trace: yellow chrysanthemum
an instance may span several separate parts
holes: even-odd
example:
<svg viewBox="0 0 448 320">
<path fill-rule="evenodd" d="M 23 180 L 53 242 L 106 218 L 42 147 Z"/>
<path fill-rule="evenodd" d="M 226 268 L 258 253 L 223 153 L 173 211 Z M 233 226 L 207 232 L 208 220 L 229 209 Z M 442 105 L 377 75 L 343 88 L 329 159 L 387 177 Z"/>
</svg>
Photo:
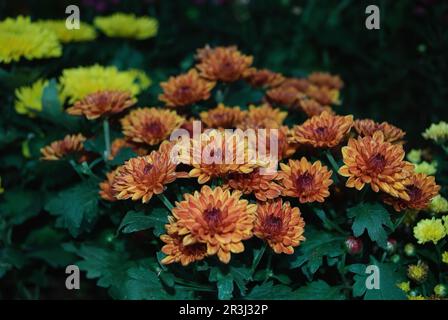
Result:
<svg viewBox="0 0 448 320">
<path fill-rule="evenodd" d="M 73 103 L 78 100 L 82 99 L 89 94 L 99 91 L 109 90 L 128 91 L 134 96 L 138 94 L 143 88 L 138 82 L 138 77 L 134 71 L 119 71 L 116 67 L 112 66 L 105 67 L 98 65 L 93 65 L 93 66 L 68 69 L 63 70 L 63 74 L 60 78 L 61 90 L 61 94 L 64 100 L 68 98 L 70 103 Z"/>
<path fill-rule="evenodd" d="M 414 236 L 418 241 L 419 244 L 423 244 L 430 241 L 436 244 L 440 240 L 446 236 L 446 231 L 442 221 L 442 219 L 437 219 L 434 218 L 430 219 L 424 219 L 420 221 L 416 225 L 413 230 L 414 232 Z"/>
<path fill-rule="evenodd" d="M 152 81 L 150 77 L 142 70 L 138 69 L 131 69 L 127 70 L 127 72 L 134 77 L 137 83 L 140 87 L 143 91 L 144 90 L 150 87 L 152 83 Z"/>
<path fill-rule="evenodd" d="M 407 154 L 406 159 L 415 164 L 420 162 L 421 160 L 422 154 L 422 150 L 418 149 L 413 149 Z"/>
<path fill-rule="evenodd" d="M 41 79 L 32 84 L 31 86 L 26 86 L 16 89 L 15 94 L 16 98 L 15 105 L 15 109 L 17 113 L 22 114 L 26 114 L 30 116 L 34 116 L 38 112 L 42 111 L 42 97 L 44 88 L 48 85 L 48 81 Z"/>
<path fill-rule="evenodd" d="M 28 60 L 58 57 L 62 55 L 62 48 L 55 33 L 36 24 L 31 22 L 29 17 L 18 16 L 17 18 L 8 18 L 0 22 L 0 63 L 9 63 L 13 61 L 19 61 L 22 57 Z"/>
<path fill-rule="evenodd" d="M 94 28 L 90 25 L 81 21 L 79 29 L 67 29 L 65 20 L 42 20 L 36 22 L 36 24 L 55 33 L 60 41 L 63 43 L 89 41 L 96 39 L 96 32 Z"/>
<path fill-rule="evenodd" d="M 417 264 L 413 264 L 408 266 L 407 274 L 410 279 L 413 280 L 418 283 L 421 283 L 425 281 L 427 277 L 429 268 L 427 264 L 421 261 L 420 260 Z"/>
<path fill-rule="evenodd" d="M 140 40 L 146 39 L 156 36 L 158 29 L 158 21 L 155 19 L 147 16 L 137 17 L 133 14 L 117 13 L 109 16 L 97 17 L 94 20 L 94 25 L 109 37 L 130 38 Z"/>
<path fill-rule="evenodd" d="M 402 291 L 406 293 L 410 291 L 410 282 L 408 281 L 404 282 L 401 282 L 397 284 L 397 287 L 401 289 Z"/>
<path fill-rule="evenodd" d="M 448 251 L 446 251 L 442 253 L 442 262 L 446 264 L 448 264 Z"/>
<path fill-rule="evenodd" d="M 423 173 L 427 175 L 434 175 L 437 171 L 437 162 L 435 161 L 429 163 L 425 161 L 422 162 L 414 165 L 414 172 L 417 173 Z"/>
<path fill-rule="evenodd" d="M 437 143 L 442 143 L 448 140 L 448 123 L 443 121 L 440 121 L 442 122 L 432 124 L 423 134 L 424 139 L 429 139 L 434 141 Z"/>
<path fill-rule="evenodd" d="M 448 211 L 448 200 L 441 196 L 442 195 L 438 195 L 432 199 L 428 207 L 428 208 L 430 212 L 438 214 L 443 213 L 447 213 Z"/>
</svg>

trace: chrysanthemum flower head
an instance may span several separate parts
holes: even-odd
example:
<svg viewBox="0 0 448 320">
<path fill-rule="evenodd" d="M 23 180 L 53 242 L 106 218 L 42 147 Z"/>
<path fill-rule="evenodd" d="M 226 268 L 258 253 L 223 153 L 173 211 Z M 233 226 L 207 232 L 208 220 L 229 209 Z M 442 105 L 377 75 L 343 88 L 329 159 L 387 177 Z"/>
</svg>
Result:
<svg viewBox="0 0 448 320">
<path fill-rule="evenodd" d="M 112 188 L 116 198 L 120 200 L 131 199 L 135 201 L 140 199 L 144 203 L 148 203 L 154 194 L 160 194 L 165 190 L 165 186 L 170 183 L 181 177 L 185 177 L 186 173 L 176 172 L 176 165 L 171 158 L 171 154 L 172 144 L 168 142 L 164 142 L 160 147 L 158 151 L 152 151 L 149 155 L 140 157 L 132 158 L 123 165 L 117 168 L 115 176 L 113 180 Z"/>
<path fill-rule="evenodd" d="M 373 136 L 361 137 L 349 139 L 348 145 L 342 148 L 342 152 L 344 165 L 339 170 L 339 174 L 349 178 L 346 183 L 346 187 L 355 188 L 360 191 L 366 184 L 369 184 L 374 192 L 382 191 L 395 197 L 399 197 L 409 202 L 410 198 L 404 184 L 406 179 L 411 175 L 413 169 L 413 165 L 403 160 L 405 155 L 402 145 L 397 144 L 393 144 L 384 141 L 384 135 L 380 132 L 375 132 Z"/>
<path fill-rule="evenodd" d="M 97 17 L 94 20 L 94 25 L 109 37 L 126 38 L 141 40 L 153 37 L 158 33 L 158 22 L 156 19 L 145 16 L 137 17 L 133 14 L 115 13 L 109 16 Z"/>
<path fill-rule="evenodd" d="M 184 120 L 185 119 L 181 117 L 174 111 L 156 108 L 139 108 L 132 111 L 125 117 L 121 119 L 122 129 L 123 127 L 123 133 L 127 139 L 137 143 L 144 143 L 150 145 L 156 145 L 166 139 L 176 129 L 180 127 Z"/>
<path fill-rule="evenodd" d="M 47 80 L 40 79 L 35 82 L 30 86 L 21 87 L 15 90 L 16 101 L 15 102 L 15 110 L 20 114 L 25 114 L 32 117 L 38 112 L 42 112 L 42 98 L 44 89 L 48 84 Z"/>
<path fill-rule="evenodd" d="M 94 27 L 84 22 L 80 22 L 80 29 L 68 29 L 66 26 L 66 20 L 41 20 L 34 23 L 55 33 L 58 39 L 63 43 L 89 41 L 96 39 L 96 32 Z"/>
<path fill-rule="evenodd" d="M 438 214 L 443 213 L 448 213 L 448 200 L 443 197 L 439 194 L 433 198 L 429 204 L 428 208 L 430 212 Z"/>
<path fill-rule="evenodd" d="M 208 182 L 211 178 L 224 177 L 232 173 L 248 173 L 265 164 L 255 158 L 255 155 L 250 152 L 249 145 L 246 139 L 237 133 L 227 134 L 223 131 L 219 130 L 211 130 L 201 134 L 198 142 L 197 139 L 190 139 L 190 149 L 188 154 L 181 155 L 181 162 L 194 167 L 189 173 L 189 177 L 197 177 L 200 184 Z"/>
<path fill-rule="evenodd" d="M 246 117 L 239 127 L 243 129 L 247 129 L 274 128 L 278 128 L 282 126 L 283 122 L 287 115 L 287 112 L 284 112 L 277 108 L 273 108 L 268 104 L 264 104 L 260 106 L 249 105 L 249 111 Z"/>
<path fill-rule="evenodd" d="M 246 81 L 252 86 L 258 88 L 271 88 L 276 87 L 282 84 L 285 79 L 280 73 L 277 73 L 267 69 L 252 69 L 246 77 Z"/>
<path fill-rule="evenodd" d="M 197 243 L 204 243 L 207 247 L 207 255 L 213 255 L 217 254 L 220 261 L 227 263 L 231 260 L 231 253 L 240 253 L 244 251 L 244 246 L 242 241 L 252 237 L 253 225 L 255 217 L 255 212 L 258 207 L 254 204 L 249 204 L 247 200 L 241 199 L 241 192 L 237 191 L 231 192 L 220 187 L 212 189 L 208 186 L 203 186 L 200 192 L 196 191 L 194 194 L 184 194 L 184 200 L 180 202 L 176 202 L 176 206 L 172 211 L 174 218 L 175 216 L 179 235 L 183 237 L 183 245 L 187 246 Z"/>
<path fill-rule="evenodd" d="M 0 21 L 0 63 L 10 63 L 13 61 L 19 61 L 22 57 L 28 60 L 58 57 L 62 55 L 62 48 L 55 33 L 34 23 L 32 23 L 29 17 L 18 16 L 17 18 L 7 18 L 6 20 Z"/>
<path fill-rule="evenodd" d="M 361 120 L 355 120 L 354 127 L 358 134 L 362 136 L 372 136 L 376 131 L 380 131 L 383 133 L 385 141 L 393 143 L 401 142 L 402 138 L 405 136 L 405 132 L 398 128 L 386 122 L 378 123 L 370 119 L 363 119 Z"/>
<path fill-rule="evenodd" d="M 210 93 L 216 82 L 201 78 L 195 69 L 191 69 L 186 74 L 182 74 L 175 77 L 170 77 L 167 82 L 162 82 L 160 85 L 163 90 L 163 93 L 159 95 L 159 100 L 165 102 L 167 107 L 180 107 L 192 104 L 202 100 L 206 100 L 210 97 Z"/>
<path fill-rule="evenodd" d="M 42 155 L 41 159 L 46 160 L 59 160 L 66 156 L 70 155 L 74 155 L 78 154 L 83 151 L 84 147 L 83 143 L 85 142 L 86 138 L 81 134 L 77 134 L 75 135 L 65 135 L 64 139 L 55 141 L 40 150 Z"/>
<path fill-rule="evenodd" d="M 193 262 L 203 260 L 207 255 L 207 245 L 199 242 L 188 245 L 183 245 L 183 237 L 179 236 L 179 235 L 175 233 L 173 234 L 166 234 L 161 236 L 160 238 L 165 244 L 161 250 L 166 256 L 161 261 L 162 264 L 180 263 L 184 266 L 186 266 Z"/>
<path fill-rule="evenodd" d="M 258 204 L 254 229 L 254 235 L 261 239 L 266 240 L 270 247 L 278 254 L 282 253 L 289 254 L 294 254 L 294 247 L 299 246 L 301 242 L 305 240 L 304 233 L 305 222 L 301 216 L 299 208 L 295 207 L 291 207 L 289 202 L 284 203 L 281 199 Z"/>
<path fill-rule="evenodd" d="M 276 156 L 278 160 L 288 158 L 294 154 L 297 150 L 297 144 L 290 141 L 290 129 L 286 126 L 282 126 L 278 128 L 271 128 L 265 129 L 264 133 L 260 130 L 258 130 L 257 140 L 257 144 L 256 148 L 261 152 L 263 152 L 269 157 L 274 157 Z M 275 145 L 276 143 L 277 155 L 274 154 L 275 150 Z"/>
<path fill-rule="evenodd" d="M 139 156 L 147 155 L 148 154 L 148 150 L 144 147 L 137 143 L 134 143 L 123 138 L 116 138 L 118 139 L 114 139 L 112 143 L 111 143 L 109 160 L 113 160 L 124 148 L 129 148 Z"/>
<path fill-rule="evenodd" d="M 309 117 L 312 117 L 320 115 L 325 111 L 331 115 L 335 114 L 331 107 L 329 106 L 324 106 L 319 103 L 315 100 L 310 98 L 303 94 L 300 94 L 297 103 L 298 107 Z"/>
<path fill-rule="evenodd" d="M 413 163 L 416 164 L 420 162 L 421 162 L 422 156 L 422 150 L 418 149 L 412 149 L 406 156 L 407 160 L 408 160 Z"/>
<path fill-rule="evenodd" d="M 424 219 L 419 221 L 413 230 L 414 236 L 418 241 L 419 244 L 423 244 L 429 242 L 433 242 L 435 245 L 440 240 L 446 236 L 446 231 L 442 219 L 437 219 L 434 218 L 430 219 Z"/>
<path fill-rule="evenodd" d="M 340 99 L 339 101 L 340 94 L 339 90 L 326 87 L 318 87 L 314 85 L 309 85 L 305 93 L 311 98 L 315 100 L 321 104 L 322 105 L 339 105 L 340 103 Z"/>
<path fill-rule="evenodd" d="M 423 138 L 432 140 L 437 143 L 443 143 L 447 141 L 448 139 L 448 123 L 444 121 L 442 121 L 436 124 L 434 122 L 428 129 L 427 128 L 423 134 Z"/>
<path fill-rule="evenodd" d="M 319 87 L 326 87 L 330 89 L 335 89 L 339 90 L 343 88 L 344 84 L 340 76 L 336 75 L 331 75 L 330 73 L 322 72 L 312 72 L 308 77 L 309 82 Z"/>
<path fill-rule="evenodd" d="M 82 67 L 67 69 L 63 70 L 62 75 L 59 80 L 62 88 L 61 93 L 64 99 L 68 98 L 70 103 L 73 103 L 83 98 L 92 93 L 107 90 L 114 90 L 130 92 L 134 96 L 138 94 L 142 88 L 141 84 L 139 84 L 138 77 L 133 71 L 120 71 L 114 66 L 105 67 L 97 65 L 86 67 Z"/>
<path fill-rule="evenodd" d="M 286 196 L 299 198 L 298 199 L 300 203 L 316 202 L 324 202 L 324 199 L 330 195 L 329 191 L 329 187 L 333 182 L 331 179 L 332 171 L 318 161 L 311 163 L 304 157 L 299 160 L 289 160 L 288 164 L 280 163 L 281 171 L 277 174 L 284 188 L 283 193 Z"/>
<path fill-rule="evenodd" d="M 196 66 L 199 71 L 201 76 L 212 81 L 218 81 L 231 82 L 236 81 L 246 76 L 251 71 L 250 67 L 253 61 L 252 56 L 247 56 L 238 51 L 234 45 L 230 47 L 219 47 L 213 48 L 198 54 L 200 60 L 198 65 Z"/>
<path fill-rule="evenodd" d="M 66 110 L 68 114 L 75 115 L 84 115 L 87 119 L 92 120 L 96 119 L 100 117 L 105 117 L 122 112 L 124 110 L 132 106 L 136 103 L 136 99 L 132 98 L 130 93 L 125 91 L 109 90 L 102 91 L 99 91 L 88 95 L 84 98 L 78 101 L 71 107 Z"/>
<path fill-rule="evenodd" d="M 339 116 L 333 115 L 325 111 L 318 115 L 306 120 L 302 125 L 296 126 L 292 129 L 292 141 L 298 143 L 312 145 L 310 146 L 321 148 L 331 148 L 340 144 L 349 132 L 353 124 L 353 115 L 343 116 Z"/>
<path fill-rule="evenodd" d="M 408 281 L 404 282 L 401 282 L 397 284 L 397 287 L 401 289 L 403 292 L 408 293 L 410 290 L 410 282 Z"/>
<path fill-rule="evenodd" d="M 295 105 L 300 97 L 300 91 L 294 87 L 290 86 L 282 85 L 281 86 L 272 88 L 266 92 L 266 98 L 268 102 L 273 104 L 282 106 L 291 107 Z"/>
<path fill-rule="evenodd" d="M 418 283 L 421 283 L 425 281 L 427 277 L 429 268 L 427 264 L 421 261 L 420 261 L 416 264 L 412 264 L 408 266 L 408 269 L 407 274 L 410 279 L 413 280 Z"/>
<path fill-rule="evenodd" d="M 246 112 L 241 110 L 239 107 L 228 107 L 221 103 L 216 108 L 209 110 L 205 112 L 201 112 L 200 115 L 201 120 L 205 123 L 207 127 L 212 128 L 216 128 L 229 129 L 237 127 L 243 120 L 246 116 Z"/>
<path fill-rule="evenodd" d="M 113 186 L 114 180 L 116 174 L 116 170 L 109 172 L 106 175 L 106 180 L 105 180 L 99 184 L 99 189 L 100 187 L 99 193 L 100 197 L 104 200 L 108 201 L 113 202 L 117 201 L 117 197 L 116 199 L 115 196 L 116 192 L 113 190 Z"/>
<path fill-rule="evenodd" d="M 249 173 L 243 174 L 245 173 L 230 174 L 226 180 L 224 187 L 227 188 L 231 188 L 235 190 L 239 190 L 245 194 L 253 194 L 257 199 L 261 201 L 265 201 L 276 198 L 280 196 L 282 192 L 282 187 L 278 184 L 277 179 L 277 174 L 261 174 L 259 170 L 257 169 Z"/>
<path fill-rule="evenodd" d="M 430 202 L 438 193 L 441 187 L 437 185 L 433 176 L 429 176 L 421 173 L 411 174 L 411 176 L 403 182 L 407 196 L 410 198 L 407 200 L 391 196 L 386 196 L 384 200 L 387 203 L 393 206 L 396 211 L 401 211 L 405 209 L 422 210 L 426 208 Z"/>
</svg>

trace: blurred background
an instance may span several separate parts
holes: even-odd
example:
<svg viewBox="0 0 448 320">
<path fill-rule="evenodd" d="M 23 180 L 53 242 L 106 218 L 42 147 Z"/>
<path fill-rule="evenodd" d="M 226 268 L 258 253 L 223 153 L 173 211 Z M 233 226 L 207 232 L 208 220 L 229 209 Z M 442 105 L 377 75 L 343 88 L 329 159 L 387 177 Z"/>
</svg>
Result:
<svg viewBox="0 0 448 320">
<path fill-rule="evenodd" d="M 408 147 L 422 144 L 421 132 L 432 122 L 448 119 L 447 103 L 448 99 L 448 1 L 438 0 L 385 0 L 381 1 L 339 0 L 270 0 L 206 0 L 162 1 L 153 0 L 133 1 L 118 0 L 44 1 L 0 1 L 0 17 L 28 15 L 35 19 L 54 18 L 65 19 L 65 6 L 76 3 L 81 9 L 81 20 L 91 22 L 94 16 L 120 11 L 153 16 L 159 20 L 160 27 L 157 37 L 148 41 L 104 42 L 101 37 L 94 43 L 78 44 L 65 48 L 63 58 L 51 65 L 55 68 L 96 63 L 114 64 L 121 68 L 136 67 L 146 70 L 156 85 L 151 89 L 156 92 L 158 81 L 191 67 L 196 49 L 205 45 L 227 45 L 236 44 L 243 51 L 254 56 L 256 66 L 268 68 L 292 76 L 300 76 L 314 70 L 323 70 L 340 74 L 346 83 L 342 93 L 343 103 L 337 111 L 341 113 L 352 113 L 357 117 L 370 117 L 378 121 L 387 121 L 400 127 L 407 131 Z M 381 16 L 381 30 L 367 30 L 365 26 L 365 8 L 370 4 L 379 5 Z M 91 46 L 109 46 L 110 50 L 94 51 Z M 43 73 L 54 76 L 48 68 Z"/>
</svg>

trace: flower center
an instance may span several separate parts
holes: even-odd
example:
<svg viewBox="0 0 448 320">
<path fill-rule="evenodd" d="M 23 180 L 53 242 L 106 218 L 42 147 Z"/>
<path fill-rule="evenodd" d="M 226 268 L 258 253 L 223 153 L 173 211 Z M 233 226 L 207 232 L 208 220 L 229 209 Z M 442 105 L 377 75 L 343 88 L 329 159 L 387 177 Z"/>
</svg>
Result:
<svg viewBox="0 0 448 320">
<path fill-rule="evenodd" d="M 406 187 L 408 196 L 409 195 L 411 203 L 412 202 L 417 200 L 421 197 L 422 193 L 422 190 L 414 185 L 413 185 Z"/>
<path fill-rule="evenodd" d="M 191 89 L 191 87 L 187 85 L 185 85 L 181 86 L 178 90 L 178 94 L 183 95 L 185 95 L 189 93 Z"/>
<path fill-rule="evenodd" d="M 368 164 L 370 168 L 371 169 L 375 172 L 380 172 L 384 169 L 386 165 L 386 161 L 385 157 L 381 154 L 377 153 L 377 154 L 373 156 L 368 160 Z"/>
<path fill-rule="evenodd" d="M 279 233 L 281 230 L 283 223 L 281 218 L 273 215 L 271 215 L 267 217 L 264 224 L 265 230 L 265 232 L 271 235 L 275 235 Z"/>
<path fill-rule="evenodd" d="M 153 165 L 148 163 L 149 164 L 146 164 L 143 170 L 143 172 L 145 175 L 149 174 L 149 173 L 154 166 Z"/>
<path fill-rule="evenodd" d="M 210 227 L 214 229 L 219 223 L 221 219 L 221 210 L 218 208 L 209 208 L 211 209 L 206 209 L 204 212 L 204 218 Z"/>
<path fill-rule="evenodd" d="M 145 131 L 151 136 L 159 137 L 159 136 L 163 135 L 164 129 L 164 128 L 163 124 L 159 121 L 152 121 L 154 122 L 147 123 L 145 127 Z"/>
<path fill-rule="evenodd" d="M 306 191 L 310 189 L 313 183 L 313 177 L 310 173 L 306 172 L 297 177 L 296 180 L 296 187 L 299 192 L 301 192 Z"/>
</svg>

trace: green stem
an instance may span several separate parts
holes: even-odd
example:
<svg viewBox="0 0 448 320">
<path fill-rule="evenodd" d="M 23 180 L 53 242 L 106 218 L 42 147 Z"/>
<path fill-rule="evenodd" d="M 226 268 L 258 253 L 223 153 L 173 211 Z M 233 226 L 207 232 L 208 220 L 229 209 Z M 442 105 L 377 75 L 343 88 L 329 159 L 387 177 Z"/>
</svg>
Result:
<svg viewBox="0 0 448 320">
<path fill-rule="evenodd" d="M 268 245 L 267 242 L 266 242 L 261 249 L 261 251 L 259 255 L 255 258 L 251 271 L 252 274 L 254 274 L 256 269 L 264 254 Z"/>
<path fill-rule="evenodd" d="M 76 162 L 72 159 L 70 159 L 69 162 L 70 164 L 81 179 L 84 180 L 84 177 Z"/>
<path fill-rule="evenodd" d="M 103 121 L 104 138 L 105 144 L 104 158 L 106 162 L 108 160 L 111 152 L 110 147 L 111 149 L 110 134 L 110 128 L 108 118 L 105 118 Z"/>
<path fill-rule="evenodd" d="M 165 195 L 162 193 L 163 194 L 158 194 L 157 196 L 163 203 L 167 209 L 171 212 L 174 207 Z"/>
<path fill-rule="evenodd" d="M 333 169 L 335 174 L 334 175 L 336 181 L 334 182 L 338 183 L 339 182 L 338 173 L 339 167 L 333 156 L 330 151 L 327 150 L 325 153 L 327 158 L 331 165 Z"/>
<path fill-rule="evenodd" d="M 264 282 L 266 282 L 270 277 L 272 273 L 272 269 L 271 266 L 272 262 L 273 254 L 272 250 L 269 250 L 268 253 L 268 260 L 267 265 L 265 271 L 266 269 L 266 274 Z"/>
</svg>

